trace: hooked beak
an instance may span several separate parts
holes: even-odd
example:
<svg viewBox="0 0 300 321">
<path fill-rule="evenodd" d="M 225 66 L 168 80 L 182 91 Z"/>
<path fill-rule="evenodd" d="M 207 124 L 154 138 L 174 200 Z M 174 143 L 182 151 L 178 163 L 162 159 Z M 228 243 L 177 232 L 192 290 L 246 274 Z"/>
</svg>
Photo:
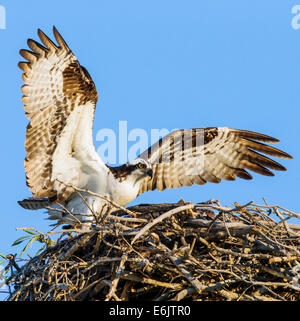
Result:
<svg viewBox="0 0 300 321">
<path fill-rule="evenodd" d="M 151 168 L 146 170 L 146 175 L 150 177 L 152 180 L 153 175 L 153 171 Z"/>
</svg>

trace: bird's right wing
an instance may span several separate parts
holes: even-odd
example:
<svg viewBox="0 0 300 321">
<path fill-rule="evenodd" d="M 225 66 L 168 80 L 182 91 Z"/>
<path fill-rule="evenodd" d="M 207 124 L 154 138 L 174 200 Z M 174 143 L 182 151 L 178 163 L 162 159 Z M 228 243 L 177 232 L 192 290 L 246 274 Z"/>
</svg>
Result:
<svg viewBox="0 0 300 321">
<path fill-rule="evenodd" d="M 32 51 L 21 49 L 20 54 L 29 61 L 19 63 L 19 67 L 24 71 L 22 76 L 25 84 L 22 88 L 23 95 L 22 99 L 27 116 L 30 120 L 26 132 L 25 147 L 26 151 L 25 166 L 27 184 L 35 197 L 49 197 L 60 202 L 65 200 L 72 193 L 72 189 L 65 184 L 78 184 L 83 158 L 85 157 L 99 164 L 104 164 L 96 152 L 92 141 L 92 131 L 94 112 L 98 96 L 94 83 L 86 69 L 82 67 L 62 37 L 54 26 L 53 31 L 58 45 L 51 41 L 40 29 L 38 34 L 43 45 L 29 38 L 27 44 Z"/>
<path fill-rule="evenodd" d="M 190 186 L 194 184 L 202 185 L 208 182 L 219 183 L 222 179 L 229 180 L 235 180 L 235 176 L 245 179 L 252 179 L 252 176 L 245 170 L 248 169 L 260 174 L 270 176 L 274 175 L 268 168 L 281 171 L 285 170 L 284 166 L 258 152 L 282 158 L 292 158 L 289 154 L 260 142 L 275 143 L 280 142 L 276 139 L 266 135 L 250 131 L 244 130 L 233 129 L 225 127 L 213 127 L 209 128 L 201 128 L 181 130 L 174 131 L 154 144 L 138 157 L 145 159 L 152 164 L 153 174 L 152 179 L 145 178 L 140 188 L 140 194 L 146 191 L 157 189 L 161 191 L 167 188 L 171 188 L 185 186 Z"/>
</svg>

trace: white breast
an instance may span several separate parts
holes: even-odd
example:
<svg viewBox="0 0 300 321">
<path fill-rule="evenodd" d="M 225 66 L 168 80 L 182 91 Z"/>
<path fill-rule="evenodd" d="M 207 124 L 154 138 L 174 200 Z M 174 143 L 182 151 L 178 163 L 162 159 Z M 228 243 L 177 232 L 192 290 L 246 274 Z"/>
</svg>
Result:
<svg viewBox="0 0 300 321">
<path fill-rule="evenodd" d="M 120 182 L 118 178 L 116 178 L 110 173 L 109 175 L 108 192 L 110 196 L 110 199 L 122 206 L 126 206 L 128 204 L 136 198 L 138 194 L 140 186 L 140 182 L 134 183 L 134 180 L 130 177 Z"/>
</svg>

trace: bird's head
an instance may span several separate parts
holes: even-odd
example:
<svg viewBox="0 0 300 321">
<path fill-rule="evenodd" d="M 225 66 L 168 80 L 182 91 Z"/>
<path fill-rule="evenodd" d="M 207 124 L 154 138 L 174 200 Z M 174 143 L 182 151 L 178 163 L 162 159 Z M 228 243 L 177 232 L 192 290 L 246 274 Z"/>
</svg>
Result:
<svg viewBox="0 0 300 321">
<path fill-rule="evenodd" d="M 136 159 L 132 161 L 127 164 L 128 168 L 130 168 L 131 172 L 130 174 L 134 176 L 135 176 L 136 180 L 138 180 L 144 178 L 148 176 L 148 177 L 152 178 L 153 174 L 152 165 L 147 161 L 143 159 L 139 158 Z"/>
</svg>

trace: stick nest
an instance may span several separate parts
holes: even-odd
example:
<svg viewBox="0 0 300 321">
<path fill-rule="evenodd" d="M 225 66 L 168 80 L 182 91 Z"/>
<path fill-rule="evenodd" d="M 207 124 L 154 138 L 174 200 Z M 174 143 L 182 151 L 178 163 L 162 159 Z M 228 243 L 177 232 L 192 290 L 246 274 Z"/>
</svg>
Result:
<svg viewBox="0 0 300 321">
<path fill-rule="evenodd" d="M 158 301 L 169 300 L 200 300 L 220 301 L 224 300 L 261 301 L 295 301 L 300 299 L 300 227 L 296 222 L 300 220 L 300 215 L 279 206 L 259 205 L 251 203 L 244 205 L 235 204 L 231 207 L 222 207 L 218 201 L 211 200 L 203 203 L 187 203 L 183 201 L 173 204 L 143 204 L 114 212 L 96 223 L 90 231 L 81 232 L 75 229 L 63 230 L 54 246 L 48 246 L 43 252 L 31 259 L 19 269 L 12 255 L 9 264 L 16 267 L 7 281 L 10 291 L 9 301 L 53 301 L 96 300 L 127 300 L 131 301 L 144 300 Z M 48 239 L 50 232 L 42 235 Z"/>
</svg>

